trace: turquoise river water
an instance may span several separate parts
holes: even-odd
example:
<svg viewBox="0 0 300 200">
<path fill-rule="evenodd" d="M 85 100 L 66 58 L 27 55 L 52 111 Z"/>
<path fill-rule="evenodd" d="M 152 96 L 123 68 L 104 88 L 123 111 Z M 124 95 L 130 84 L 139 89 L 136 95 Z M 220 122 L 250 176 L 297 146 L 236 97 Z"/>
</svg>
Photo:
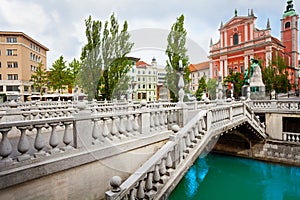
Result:
<svg viewBox="0 0 300 200">
<path fill-rule="evenodd" d="M 300 168 L 277 165 L 248 159 L 233 157 L 216 154 L 210 154 L 205 157 L 196 159 L 197 160 L 177 186 L 167 200 L 300 200 Z"/>
</svg>

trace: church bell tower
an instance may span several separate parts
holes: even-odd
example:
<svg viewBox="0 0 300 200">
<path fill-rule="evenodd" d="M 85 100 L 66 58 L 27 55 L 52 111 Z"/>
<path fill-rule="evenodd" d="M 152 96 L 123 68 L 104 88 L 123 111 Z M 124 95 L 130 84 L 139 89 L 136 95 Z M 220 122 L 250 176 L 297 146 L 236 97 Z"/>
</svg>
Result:
<svg viewBox="0 0 300 200">
<path fill-rule="evenodd" d="M 295 68 L 293 69 L 298 69 L 298 20 L 299 16 L 298 15 L 293 7 L 293 0 L 287 0 L 287 4 L 286 9 L 283 14 L 283 16 L 281 20 L 281 40 L 284 46 L 286 47 L 285 52 L 291 59 L 289 63 L 290 67 Z"/>
</svg>

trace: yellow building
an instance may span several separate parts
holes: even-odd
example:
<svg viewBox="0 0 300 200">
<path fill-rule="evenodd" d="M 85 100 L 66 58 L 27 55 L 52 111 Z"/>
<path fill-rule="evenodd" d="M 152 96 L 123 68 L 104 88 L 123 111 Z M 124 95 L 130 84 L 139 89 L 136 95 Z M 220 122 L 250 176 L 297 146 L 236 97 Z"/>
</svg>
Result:
<svg viewBox="0 0 300 200">
<path fill-rule="evenodd" d="M 3 93 L 7 95 L 7 100 L 18 99 L 22 101 L 26 100 L 28 96 L 32 95 L 32 84 L 30 81 L 31 75 L 35 73 L 36 68 L 41 61 L 45 70 L 47 67 L 47 52 L 49 49 L 27 35 L 21 32 L 0 31 L 0 93 Z"/>
</svg>

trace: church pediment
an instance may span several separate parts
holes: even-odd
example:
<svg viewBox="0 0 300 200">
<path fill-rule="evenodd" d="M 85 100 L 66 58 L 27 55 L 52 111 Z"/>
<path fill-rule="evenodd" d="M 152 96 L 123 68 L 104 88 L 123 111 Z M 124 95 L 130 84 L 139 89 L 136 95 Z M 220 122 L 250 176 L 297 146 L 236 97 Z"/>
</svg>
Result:
<svg viewBox="0 0 300 200">
<path fill-rule="evenodd" d="M 246 22 L 251 20 L 253 17 L 235 17 L 233 18 L 226 23 L 221 29 L 227 28 L 238 25 L 238 24 L 242 24 Z"/>
</svg>

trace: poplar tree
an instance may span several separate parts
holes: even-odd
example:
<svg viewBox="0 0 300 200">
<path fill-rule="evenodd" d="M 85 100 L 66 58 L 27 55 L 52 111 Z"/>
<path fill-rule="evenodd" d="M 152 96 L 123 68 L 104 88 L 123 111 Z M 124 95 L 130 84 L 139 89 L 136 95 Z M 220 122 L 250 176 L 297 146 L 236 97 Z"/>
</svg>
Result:
<svg viewBox="0 0 300 200">
<path fill-rule="evenodd" d="M 168 43 L 167 47 L 166 52 L 165 52 L 168 58 L 165 69 L 166 69 L 167 74 L 166 75 L 166 86 L 169 90 L 172 101 L 178 101 L 178 81 L 179 63 L 180 59 L 182 62 L 183 70 L 185 74 L 184 73 L 185 90 L 187 90 L 189 81 L 190 81 L 189 76 L 190 73 L 188 65 L 189 63 L 189 59 L 187 55 L 186 41 L 186 37 L 187 33 L 184 27 L 184 15 L 182 14 L 176 21 L 172 26 L 169 34 L 167 39 Z"/>
<path fill-rule="evenodd" d="M 81 57 L 82 65 L 79 74 L 79 82 L 81 87 L 87 92 L 89 99 L 98 98 L 100 94 L 103 99 L 111 100 L 113 92 L 121 77 L 125 76 L 130 68 L 129 62 L 126 56 L 131 50 L 133 43 L 128 42 L 130 37 L 128 30 L 128 25 L 126 20 L 121 29 L 114 14 L 112 14 L 109 21 L 104 22 L 97 20 L 92 20 L 91 16 L 85 21 L 86 27 L 87 44 L 83 47 Z"/>
</svg>

